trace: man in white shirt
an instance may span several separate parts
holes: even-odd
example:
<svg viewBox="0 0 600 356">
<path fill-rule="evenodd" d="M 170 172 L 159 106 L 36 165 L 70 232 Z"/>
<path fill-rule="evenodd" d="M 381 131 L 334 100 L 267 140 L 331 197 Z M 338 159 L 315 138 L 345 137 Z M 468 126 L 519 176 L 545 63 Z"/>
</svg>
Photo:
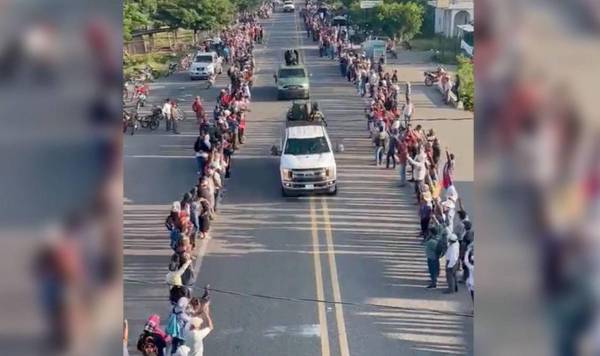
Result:
<svg viewBox="0 0 600 356">
<path fill-rule="evenodd" d="M 415 159 L 417 160 L 413 160 L 409 155 L 406 160 L 413 166 L 413 173 L 412 173 L 415 184 L 415 192 L 417 196 L 417 199 L 419 199 L 422 193 L 425 177 L 427 173 L 428 163 L 427 165 L 426 155 L 421 148 Z"/>
<path fill-rule="evenodd" d="M 402 109 L 403 118 L 404 116 L 405 125 L 409 124 L 414 113 L 414 106 L 409 97 L 406 101 Z"/>
<path fill-rule="evenodd" d="M 188 355 L 191 356 L 203 356 L 203 340 L 213 329 L 213 323 L 210 315 L 210 311 L 209 307 L 210 303 L 208 300 L 203 306 L 203 311 L 202 315 L 206 318 L 206 326 L 203 327 L 204 322 L 202 318 L 196 317 L 191 319 L 188 327 L 184 331 L 185 335 L 186 345 L 190 348 Z"/>
<path fill-rule="evenodd" d="M 170 131 L 171 130 L 172 106 L 171 102 L 169 98 L 167 98 L 164 103 L 162 109 L 162 113 L 165 119 L 166 123 L 166 131 Z"/>
<path fill-rule="evenodd" d="M 448 288 L 444 293 L 449 294 L 457 292 L 458 288 L 456 276 L 456 272 L 458 267 L 459 251 L 459 247 L 458 238 L 449 228 L 445 228 L 448 235 L 448 247 L 445 255 L 446 263 L 446 277 Z"/>
</svg>

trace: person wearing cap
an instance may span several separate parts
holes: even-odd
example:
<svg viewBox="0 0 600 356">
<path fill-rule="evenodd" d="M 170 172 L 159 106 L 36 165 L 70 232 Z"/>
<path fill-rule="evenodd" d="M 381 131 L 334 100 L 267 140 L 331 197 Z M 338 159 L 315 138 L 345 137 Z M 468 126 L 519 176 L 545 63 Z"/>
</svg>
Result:
<svg viewBox="0 0 600 356">
<path fill-rule="evenodd" d="M 190 349 L 189 356 L 203 356 L 203 341 L 213 329 L 214 327 L 212 319 L 210 315 L 210 307 L 209 309 L 210 302 L 207 302 L 202 305 L 203 310 L 202 315 L 206 320 L 206 322 L 200 317 L 193 317 L 184 332 L 186 344 Z"/>
<path fill-rule="evenodd" d="M 457 292 L 458 288 L 456 274 L 458 266 L 459 252 L 459 247 L 458 238 L 447 226 L 446 230 L 448 235 L 448 247 L 445 255 L 446 263 L 446 277 L 448 288 L 444 293 L 448 294 Z"/>
<path fill-rule="evenodd" d="M 145 344 L 148 337 L 152 337 L 152 343 L 156 346 L 157 352 L 157 356 L 164 356 L 166 347 L 168 342 L 170 341 L 170 337 L 160 328 L 160 316 L 156 314 L 150 315 L 145 324 L 143 331 L 138 340 L 137 347 L 138 351 L 143 353 Z"/>
</svg>

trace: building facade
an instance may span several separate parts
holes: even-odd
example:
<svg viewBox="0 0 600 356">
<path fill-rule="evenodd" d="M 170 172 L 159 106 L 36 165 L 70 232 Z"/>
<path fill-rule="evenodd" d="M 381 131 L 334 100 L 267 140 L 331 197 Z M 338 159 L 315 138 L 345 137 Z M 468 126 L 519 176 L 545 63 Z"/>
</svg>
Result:
<svg viewBox="0 0 600 356">
<path fill-rule="evenodd" d="M 456 37 L 459 32 L 458 26 L 473 23 L 474 11 L 474 4 L 473 0 L 433 0 L 428 2 L 429 5 L 435 8 L 435 33 L 443 35 L 447 37 Z"/>
</svg>

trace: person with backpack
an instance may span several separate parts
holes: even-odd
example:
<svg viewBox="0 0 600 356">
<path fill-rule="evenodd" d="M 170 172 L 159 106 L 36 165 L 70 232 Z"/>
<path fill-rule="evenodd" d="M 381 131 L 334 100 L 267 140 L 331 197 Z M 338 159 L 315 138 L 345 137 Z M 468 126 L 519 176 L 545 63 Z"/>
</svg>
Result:
<svg viewBox="0 0 600 356">
<path fill-rule="evenodd" d="M 446 277 L 448 288 L 444 293 L 446 294 L 450 294 L 458 292 L 458 288 L 456 274 L 458 268 L 459 250 L 459 245 L 457 236 L 447 227 L 446 228 L 448 239 L 448 245 L 446 253 L 444 254 L 446 261 Z"/>
<path fill-rule="evenodd" d="M 137 346 L 137 350 L 141 352 L 143 356 L 153 355 L 153 351 L 156 356 L 164 356 L 167 343 L 170 339 L 168 335 L 164 331 L 160 329 L 160 316 L 156 314 L 151 314 L 148 318 L 144 326 L 144 328 L 138 339 Z"/>
<path fill-rule="evenodd" d="M 190 321 L 191 317 L 188 315 L 186 310 L 189 302 L 189 297 L 181 297 L 172 309 L 171 313 L 167 322 L 166 333 L 168 335 L 172 338 L 170 354 L 174 355 L 179 347 L 185 344 L 185 338 L 184 331 L 186 326 Z"/>
</svg>

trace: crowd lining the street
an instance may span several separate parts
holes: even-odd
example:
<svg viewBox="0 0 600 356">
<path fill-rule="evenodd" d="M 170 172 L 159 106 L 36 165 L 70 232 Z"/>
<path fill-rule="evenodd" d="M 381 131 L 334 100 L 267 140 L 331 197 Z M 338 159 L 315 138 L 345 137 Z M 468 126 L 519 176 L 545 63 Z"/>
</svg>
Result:
<svg viewBox="0 0 600 356">
<path fill-rule="evenodd" d="M 412 85 L 407 81 L 402 83 L 396 70 L 392 72 L 385 71 L 385 58 L 369 58 L 367 54 L 354 48 L 349 40 L 348 29 L 340 26 L 331 26 L 329 16 L 319 10 L 317 5 L 309 2 L 302 13 L 307 37 L 318 43 L 320 56 L 339 60 L 340 74 L 356 87 L 358 95 L 368 98 L 365 110 L 369 135 L 373 142 L 375 166 L 383 166 L 385 156 L 385 167 L 395 169 L 398 165 L 400 186 L 404 187 L 408 181 L 413 183 L 416 203 L 419 207 L 420 232 L 424 245 L 430 279 L 429 288 L 437 288 L 440 271 L 440 259 L 444 256 L 447 287 L 445 293 L 457 293 L 459 283 L 465 283 L 470 296 L 474 299 L 474 229 L 468 215 L 463 206 L 454 183 L 455 156 L 446 149 L 444 153 L 445 161 L 442 165 L 443 153 L 440 142 L 433 129 L 427 130 L 421 125 L 412 126 L 416 108 L 411 99 Z M 459 280 L 457 275 L 459 270 L 463 270 Z"/>
<path fill-rule="evenodd" d="M 419 207 L 420 225 L 431 282 L 427 288 L 436 288 L 440 270 L 440 258 L 445 257 L 446 265 L 447 294 L 458 291 L 457 270 L 463 269 L 461 281 L 465 282 L 472 298 L 474 298 L 473 280 L 474 262 L 474 231 L 468 215 L 463 207 L 454 183 L 455 158 L 452 153 L 445 151 L 446 160 L 440 171 L 442 153 L 440 143 L 433 130 L 426 131 L 420 124 L 413 128 L 414 106 L 411 101 L 410 82 L 405 82 L 401 91 L 397 72 L 386 72 L 382 61 L 370 59 L 352 48 L 345 29 L 328 25 L 327 16 L 318 14 L 316 5 L 309 3 L 303 13 L 307 37 L 319 42 L 319 55 L 339 59 L 341 75 L 357 87 L 358 95 L 370 97 L 366 108 L 367 126 L 374 145 L 376 166 L 382 166 L 385 155 L 386 168 L 399 168 L 400 185 L 405 186 L 408 180 L 414 183 L 415 198 Z M 220 91 L 212 117 L 210 119 L 199 96 L 191 103 L 199 126 L 199 134 L 194 145 L 197 167 L 198 183 L 178 201 L 174 201 L 165 223 L 173 253 L 170 259 L 166 281 L 169 287 L 171 310 L 164 331 L 160 325 L 160 315 L 154 314 L 149 317 L 138 340 L 137 349 L 145 356 L 180 355 L 201 356 L 203 352 L 203 340 L 214 327 L 210 314 L 209 287 L 205 287 L 202 297 L 192 296 L 192 287 L 196 281 L 193 252 L 199 239 L 206 239 L 210 230 L 211 221 L 215 218 L 225 179 L 231 176 L 232 155 L 244 140 L 245 114 L 249 109 L 251 95 L 250 91 L 253 66 L 252 53 L 254 43 L 262 42 L 264 32 L 255 15 L 241 15 L 236 25 L 223 31 L 221 38 L 227 46 L 226 61 L 231 66 L 227 72 L 231 84 Z M 163 113 L 168 119 L 174 103 L 168 99 L 163 107 Z M 259 10 L 269 14 L 272 10 L 268 4 Z"/>
<path fill-rule="evenodd" d="M 272 10 L 270 6 L 264 4 L 254 14 L 241 14 L 235 25 L 224 30 L 221 34 L 221 39 L 229 49 L 227 61 L 231 64 L 228 73 L 230 85 L 220 91 L 213 116 L 209 118 L 200 97 L 196 97 L 191 106 L 196 115 L 199 131 L 194 147 L 197 165 L 198 183 L 179 200 L 172 203 L 171 210 L 165 221 L 165 226 L 169 234 L 169 244 L 173 252 L 169 262 L 166 282 L 169 287 L 168 298 L 171 308 L 164 330 L 160 325 L 161 317 L 157 314 L 150 315 L 137 342 L 137 349 L 143 356 L 161 356 L 167 354 L 183 356 L 201 356 L 203 352 L 203 340 L 212 330 L 214 326 L 210 313 L 209 286 L 205 287 L 202 297 L 193 296 L 192 289 L 196 279 L 194 261 L 194 252 L 199 240 L 206 238 L 209 234 L 211 222 L 216 216 L 218 205 L 225 179 L 230 176 L 232 157 L 238 146 L 244 142 L 245 112 L 249 111 L 250 99 L 250 85 L 244 67 L 252 57 L 253 44 L 262 41 L 263 32 L 262 27 L 257 21 L 258 14 L 269 17 Z"/>
</svg>

